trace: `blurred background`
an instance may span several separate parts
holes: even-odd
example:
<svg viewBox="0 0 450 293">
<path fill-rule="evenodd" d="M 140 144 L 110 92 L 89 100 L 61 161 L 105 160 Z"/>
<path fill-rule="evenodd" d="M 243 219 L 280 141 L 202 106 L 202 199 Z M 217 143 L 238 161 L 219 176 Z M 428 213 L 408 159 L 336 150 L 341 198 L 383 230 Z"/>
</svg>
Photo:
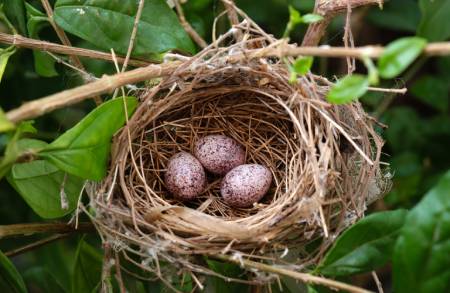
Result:
<svg viewBox="0 0 450 293">
<path fill-rule="evenodd" d="M 384 149 L 384 160 L 390 164 L 391 172 L 394 176 L 392 189 L 387 195 L 372 206 L 372 210 L 384 210 L 413 207 L 444 172 L 450 169 L 450 117 L 449 113 L 450 67 L 450 57 L 420 58 L 400 77 L 394 80 L 382 81 L 380 87 L 393 88 L 408 87 L 408 92 L 404 95 L 370 92 L 361 99 L 365 109 L 389 127 L 378 129 L 386 141 Z M 0 87 L 0 106 L 6 112 L 25 102 L 67 89 L 83 83 L 74 71 L 57 62 L 55 66 L 56 72 L 51 71 L 44 75 L 36 73 L 32 50 L 21 49 L 10 58 Z M 356 46 L 371 44 L 384 45 L 400 37 L 416 35 L 420 24 L 425 19 L 417 0 L 389 0 L 381 11 L 376 5 L 353 10 L 351 18 L 351 26 Z M 71 235 L 63 239 L 13 258 L 14 263 L 27 282 L 31 292 L 55 292 L 69 289 L 78 239 L 82 235 Z M 262 0 L 258 1 L 242 0 L 235 3 L 268 32 L 280 38 L 289 19 L 288 4 L 305 14 L 312 12 L 314 4 L 312 0 Z M 75 124 L 95 106 L 91 100 L 69 108 L 58 110 L 36 120 L 35 127 L 39 130 L 37 138 L 50 141 Z M 0 225 L 42 221 L 4 179 L 0 181 Z M 218 0 L 189 0 L 183 6 L 187 19 L 208 42 L 211 38 L 212 21 L 224 9 Z M 345 59 L 315 58 L 312 72 L 327 76 L 331 80 L 346 74 Z M 338 16 L 333 20 L 321 44 L 343 46 L 344 16 Z M 87 71 L 97 76 L 116 72 L 113 66 L 106 62 L 82 59 Z M 0 249 L 4 252 L 38 239 L 31 237 L 0 239 Z M 371 275 L 360 275 L 349 280 L 360 286 L 375 289 Z M 39 29 L 39 38 L 58 43 L 58 39 L 49 25 Z M 300 44 L 307 27 L 299 25 L 291 35 L 291 42 Z M 390 285 L 390 271 L 389 265 L 378 272 L 387 292 Z M 88 43 L 70 35 L 74 46 L 92 48 Z M 450 25 L 447 18 L 444 23 L 436 21 L 429 31 L 438 30 Z M 86 240 L 94 247 L 100 247 L 98 238 L 94 235 L 88 235 Z M 450 36 L 424 35 L 431 41 L 443 41 Z M 227 286 L 222 290 L 253 290 L 242 287 Z M 42 12 L 40 1 L 26 1 Z M 0 135 L 0 150 L 5 148 L 5 138 Z M 94 259 L 101 259 L 100 250 L 93 251 Z M 365 73 L 365 67 L 359 63 L 356 70 Z M 287 290 L 296 291 L 296 284 L 289 284 Z M 155 283 L 153 289 L 163 290 L 163 285 Z M 224 24 L 219 22 L 218 27 L 225 29 Z M 7 28 L 3 25 L 0 30 L 7 32 Z"/>
</svg>

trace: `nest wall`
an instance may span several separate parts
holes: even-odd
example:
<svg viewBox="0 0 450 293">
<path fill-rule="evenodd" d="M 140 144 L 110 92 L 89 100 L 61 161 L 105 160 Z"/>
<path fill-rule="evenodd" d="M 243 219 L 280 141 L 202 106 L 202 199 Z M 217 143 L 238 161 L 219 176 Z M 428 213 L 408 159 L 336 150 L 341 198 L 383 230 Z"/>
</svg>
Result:
<svg viewBox="0 0 450 293">
<path fill-rule="evenodd" d="M 330 84 L 324 78 L 310 74 L 301 77 L 294 83 L 289 82 L 288 59 L 270 58 L 246 59 L 245 55 L 248 50 L 271 46 L 277 42 L 248 21 L 228 32 L 194 57 L 179 61 L 180 65 L 174 73 L 160 80 L 153 81 L 156 85 L 148 88 L 142 96 L 140 105 L 128 123 L 115 138 L 110 174 L 90 195 L 90 204 L 95 210 L 94 221 L 104 241 L 109 243 L 131 262 L 143 269 L 162 275 L 160 262 L 178 265 L 185 269 L 213 274 L 197 256 L 203 255 L 229 254 L 257 259 L 270 259 L 280 263 L 287 251 L 295 251 L 294 264 L 306 265 L 318 261 L 324 249 L 339 232 L 363 214 L 367 204 L 381 194 L 386 184 L 380 173 L 379 160 L 382 142 L 372 127 L 372 121 L 358 103 L 338 106 L 327 103 L 324 97 Z M 271 170 L 274 180 L 268 193 L 260 202 L 249 208 L 232 208 L 220 198 L 220 177 L 208 175 L 208 188 L 196 201 L 184 202 L 176 200 L 164 186 L 164 173 L 169 157 L 180 151 L 192 152 L 195 140 L 208 134 L 224 134 L 233 138 L 245 147 L 247 162 L 263 164 Z M 317 238 L 323 239 L 317 247 L 308 251 L 303 247 Z M 230 56 L 242 56 L 231 63 Z"/>
</svg>

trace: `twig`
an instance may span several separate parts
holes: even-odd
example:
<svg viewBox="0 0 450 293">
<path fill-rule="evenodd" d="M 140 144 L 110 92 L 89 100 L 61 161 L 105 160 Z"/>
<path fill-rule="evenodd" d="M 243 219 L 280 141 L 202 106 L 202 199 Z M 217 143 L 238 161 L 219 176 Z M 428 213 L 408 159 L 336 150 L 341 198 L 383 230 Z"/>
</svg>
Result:
<svg viewBox="0 0 450 293">
<path fill-rule="evenodd" d="M 70 41 L 64 31 L 55 24 L 53 17 L 53 10 L 48 0 L 41 0 L 41 2 L 47 14 L 49 21 L 51 25 L 55 31 L 58 37 L 64 45 L 71 47 L 72 46 Z M 77 56 L 70 56 L 70 58 L 73 64 L 74 65 L 80 69 L 84 69 L 84 67 L 80 60 L 79 60 Z"/>
<path fill-rule="evenodd" d="M 28 38 L 25 37 L 18 34 L 13 35 L 0 32 L 0 43 L 5 44 L 14 45 L 20 48 L 25 48 L 39 50 L 51 52 L 59 54 L 69 55 L 73 55 L 95 59 L 103 60 L 112 62 L 113 60 L 111 54 L 94 50 L 87 49 L 67 46 L 50 42 Z M 133 66 L 139 67 L 148 66 L 151 62 L 135 59 L 130 59 L 129 64 Z M 126 58 L 117 56 L 117 61 L 123 64 Z"/>
<path fill-rule="evenodd" d="M 384 293 L 383 287 L 382 284 L 379 279 L 375 271 L 372 271 L 371 273 L 378 290 L 378 293 Z"/>
<path fill-rule="evenodd" d="M 376 4 L 381 6 L 384 0 L 339 0 L 335 1 L 323 0 L 316 0 L 314 11 L 314 13 L 318 14 L 323 16 L 323 20 L 309 25 L 306 33 L 302 42 L 302 46 L 313 46 L 318 45 L 332 19 L 338 14 L 346 11 L 349 5 L 350 9 L 351 9 L 366 5 L 374 5 Z M 350 55 L 345 57 L 351 57 Z"/>
<path fill-rule="evenodd" d="M 56 55 L 48 51 L 45 51 L 45 53 L 52 57 L 55 61 L 64 65 L 75 71 L 77 71 L 80 75 L 84 76 L 83 80 L 90 79 L 95 79 L 95 77 L 90 75 L 86 72 L 81 70 L 70 63 L 67 62 L 62 59 Z"/>
<path fill-rule="evenodd" d="M 236 9 L 236 7 L 233 0 L 222 0 L 223 3 L 227 12 L 227 15 L 230 22 L 231 26 L 237 26 L 239 23 L 239 18 Z M 236 30 L 234 34 L 236 40 L 241 40 L 242 38 L 242 33 L 240 30 Z"/>
<path fill-rule="evenodd" d="M 159 65 L 151 65 L 110 76 L 104 76 L 96 81 L 71 89 L 36 100 L 26 103 L 19 107 L 6 113 L 8 119 L 14 122 L 35 118 L 59 108 L 80 102 L 93 96 L 114 91 L 118 87 L 143 81 L 153 78 L 166 76 L 172 74 L 178 67 L 181 63 L 177 61 L 172 62 Z M 384 48 L 377 46 L 370 46 L 350 48 L 338 47 L 297 47 L 293 45 L 284 44 L 277 47 L 272 47 L 250 50 L 245 54 L 238 54 L 225 57 L 231 63 L 243 60 L 274 56 L 278 57 L 289 56 L 297 56 L 301 55 L 306 56 L 341 57 L 352 56 L 358 58 L 365 56 L 377 58 L 383 53 Z M 434 43 L 427 45 L 424 51 L 424 55 L 431 56 L 450 54 L 450 42 L 444 43 Z"/>
<path fill-rule="evenodd" d="M 132 84 L 156 77 L 166 76 L 172 73 L 181 63 L 175 61 L 165 64 L 159 65 L 150 65 L 146 67 L 136 69 L 110 76 L 104 76 L 96 81 L 51 95 L 34 101 L 28 102 L 13 110 L 7 112 L 7 118 L 11 121 L 16 122 L 40 116 L 56 109 L 80 102 L 97 95 L 114 91 L 117 88 L 128 84 Z"/>
<path fill-rule="evenodd" d="M 207 47 L 207 43 L 206 42 L 195 30 L 186 19 L 184 13 L 183 9 L 181 5 L 178 0 L 174 0 L 175 7 L 179 18 L 179 20 L 184 29 L 197 44 L 199 47 L 203 48 Z"/>
<path fill-rule="evenodd" d="M 74 226 L 64 223 L 34 223 L 20 224 L 4 225 L 0 225 L 0 239 L 8 237 L 19 236 L 27 236 L 42 233 L 57 233 L 59 234 L 64 233 L 87 232 L 95 231 L 93 224 L 89 222 L 83 222 L 85 223 L 80 223 L 77 229 L 74 228 Z"/>
<path fill-rule="evenodd" d="M 116 278 L 117 281 L 119 285 L 120 291 L 121 293 L 125 293 L 127 292 L 126 290 L 122 276 L 121 269 L 120 261 L 119 257 L 118 252 L 114 252 L 115 260 Z"/>
<path fill-rule="evenodd" d="M 351 48 L 327 46 L 327 45 L 317 47 L 313 46 L 298 47 L 284 43 L 278 46 L 256 49 L 247 51 L 245 55 L 239 54 L 230 56 L 229 60 L 230 62 L 243 60 L 246 57 L 250 59 L 264 57 L 274 56 L 278 57 L 297 56 L 337 57 L 338 58 L 350 57 L 359 58 L 367 57 L 372 58 L 379 58 L 384 51 L 384 47 L 375 45 L 364 46 Z M 426 46 L 423 51 L 423 55 L 428 56 L 442 56 L 450 54 L 450 42 L 441 42 L 439 43 L 431 43 Z"/>
<path fill-rule="evenodd" d="M 129 44 L 126 55 L 125 60 L 122 67 L 122 72 L 125 72 L 126 69 L 134 46 L 136 36 L 141 15 L 142 15 L 143 8 L 145 4 L 145 0 L 140 0 L 139 3 L 132 31 L 130 38 Z"/>
<path fill-rule="evenodd" d="M 58 37 L 64 45 L 71 47 L 71 43 L 69 39 L 65 33 L 54 21 L 53 16 L 53 10 L 48 0 L 41 0 L 41 2 L 47 14 L 49 21 L 51 25 L 55 31 Z M 74 55 L 69 55 L 72 64 L 78 68 L 83 71 L 85 71 L 85 69 L 78 56 Z M 100 96 L 93 96 L 94 100 L 97 105 L 99 105 L 103 102 Z M 85 80 L 85 82 L 89 82 L 89 80 Z M 85 78 L 84 74 L 82 77 Z"/>
<path fill-rule="evenodd" d="M 384 48 L 380 46 L 367 46 L 351 48 L 326 46 L 314 47 L 315 46 L 300 47 L 285 44 L 275 47 L 252 50 L 253 54 L 252 58 L 272 56 L 294 56 L 305 55 L 303 56 L 333 57 L 340 58 L 349 56 L 359 58 L 365 56 L 373 58 L 378 58 L 382 53 Z M 0 43 L 14 45 L 18 47 L 34 49 L 68 55 L 74 55 L 113 62 L 112 54 L 86 49 L 66 46 L 49 42 L 27 38 L 20 35 L 11 35 L 0 32 Z M 424 49 L 423 54 L 426 56 L 444 56 L 450 54 L 450 42 L 437 42 L 428 44 Z M 146 61 L 137 59 L 130 59 L 129 62 L 130 65 L 143 67 L 151 63 Z M 117 56 L 117 61 L 122 64 L 126 58 Z"/>
<path fill-rule="evenodd" d="M 101 291 L 99 292 L 105 293 L 112 292 L 111 283 L 111 271 L 112 263 L 111 261 L 113 260 L 112 255 L 112 249 L 109 243 L 108 244 L 107 242 L 103 244 L 104 251 L 102 272 L 101 277 Z"/>
<path fill-rule="evenodd" d="M 377 119 L 381 117 L 381 116 L 389 107 L 394 100 L 395 96 L 395 92 L 391 92 L 385 96 L 374 112 L 373 117 Z M 415 75 L 418 71 L 425 63 L 427 60 L 427 58 L 423 56 L 417 60 L 407 71 L 407 72 L 403 75 L 402 80 L 404 84 L 408 83 Z"/>
<path fill-rule="evenodd" d="M 381 92 L 385 92 L 399 94 L 405 94 L 407 92 L 407 88 L 401 88 L 397 89 L 395 88 L 391 89 L 387 88 L 371 87 L 366 88 L 370 91 Z"/>
<path fill-rule="evenodd" d="M 233 1 L 231 0 L 222 0 L 227 11 L 228 16 L 231 24 L 233 25 L 237 25 L 239 24 L 239 20 L 238 15 L 235 9 L 235 5 Z"/>
<path fill-rule="evenodd" d="M 63 234 L 57 234 L 34 242 L 6 252 L 5 253 L 6 256 L 11 257 L 27 252 L 34 249 L 50 243 L 55 241 L 61 239 L 68 237 L 71 233 L 67 233 Z"/>
<path fill-rule="evenodd" d="M 227 255 L 211 255 L 210 257 L 240 265 L 246 268 L 251 268 L 266 272 L 278 274 L 287 276 L 308 284 L 313 284 L 322 285 L 327 287 L 336 289 L 343 290 L 354 293 L 369 293 L 372 292 L 352 285 L 347 284 L 337 281 L 320 277 L 305 273 L 302 273 L 282 268 L 277 266 L 269 265 L 241 258 L 237 259 Z"/>
</svg>

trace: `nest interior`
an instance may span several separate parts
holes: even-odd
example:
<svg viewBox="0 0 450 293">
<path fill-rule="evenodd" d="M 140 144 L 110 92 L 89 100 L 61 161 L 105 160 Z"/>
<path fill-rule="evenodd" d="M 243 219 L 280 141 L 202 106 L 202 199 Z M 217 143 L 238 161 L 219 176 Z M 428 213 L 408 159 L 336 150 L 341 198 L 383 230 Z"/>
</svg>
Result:
<svg viewBox="0 0 450 293">
<path fill-rule="evenodd" d="M 372 127 L 372 122 L 358 103 L 338 106 L 328 104 L 324 97 L 330 85 L 324 78 L 310 74 L 301 77 L 294 83 L 289 82 L 288 59 L 270 58 L 246 58 L 246 54 L 253 49 L 273 46 L 277 41 L 264 33 L 249 20 L 232 29 L 194 57 L 182 61 L 173 74 L 158 81 L 157 85 L 147 89 L 136 112 L 121 132 L 116 136 L 109 176 L 92 192 L 90 205 L 96 210 L 94 221 L 104 240 L 123 253 L 136 255 L 141 261 L 129 256 L 130 261 L 149 271 L 158 271 L 160 261 L 178 264 L 193 271 L 208 272 L 193 256 L 204 254 L 238 254 L 257 259 L 263 256 L 279 259 L 280 254 L 288 249 L 296 248 L 295 262 L 304 264 L 318 260 L 323 250 L 321 246 L 307 252 L 301 248 L 313 239 L 325 237 L 322 245 L 330 245 L 332 237 L 357 218 L 362 216 L 367 204 L 381 193 L 385 185 L 380 178 L 379 158 L 382 142 Z M 247 163 L 261 163 L 271 170 L 274 180 L 268 193 L 260 202 L 249 208 L 231 208 L 220 197 L 220 177 L 208 175 L 208 189 L 195 201 L 181 202 L 173 198 L 164 186 L 164 173 L 169 157 L 180 151 L 192 152 L 195 139 L 209 134 L 224 134 L 233 138 L 245 147 Z M 239 40 L 234 39 L 237 31 L 241 32 Z"/>
</svg>

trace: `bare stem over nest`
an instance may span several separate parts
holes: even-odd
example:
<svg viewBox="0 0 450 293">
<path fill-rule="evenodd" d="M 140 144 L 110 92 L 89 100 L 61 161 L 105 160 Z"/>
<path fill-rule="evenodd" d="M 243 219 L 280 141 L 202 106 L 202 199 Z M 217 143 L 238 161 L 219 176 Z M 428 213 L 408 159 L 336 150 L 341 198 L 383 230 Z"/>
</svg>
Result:
<svg viewBox="0 0 450 293">
<path fill-rule="evenodd" d="M 0 225 L 0 239 L 2 238 L 18 236 L 26 236 L 35 234 L 46 233 L 60 233 L 79 232 L 83 232 L 92 231 L 94 227 L 91 223 L 80 223 L 77 229 L 73 226 L 69 224 L 65 223 L 60 223 L 56 222 L 54 223 L 32 223 L 20 224 L 4 225 Z"/>
<path fill-rule="evenodd" d="M 91 98 L 97 95 L 107 93 L 127 84 L 132 84 L 158 77 L 166 76 L 173 73 L 181 63 L 177 61 L 173 61 L 167 63 L 139 68 L 110 76 L 104 76 L 96 81 L 33 101 L 27 103 L 7 113 L 8 120 L 15 122 L 38 117 L 56 109 L 80 102 L 86 99 Z M 305 55 L 327 57 L 345 57 L 349 56 L 359 58 L 366 56 L 374 58 L 378 58 L 383 52 L 385 48 L 378 46 L 368 46 L 351 48 L 322 46 L 323 47 L 298 47 L 294 45 L 290 45 L 282 43 L 277 46 L 273 46 L 259 49 L 248 50 L 245 54 L 229 55 L 225 61 L 232 62 L 238 62 L 242 60 L 260 58 L 273 56 L 276 57 Z M 450 54 L 450 42 L 428 44 L 424 50 L 424 55 L 429 56 L 438 56 Z M 2 40 L 2 34 L 0 34 L 0 43 Z"/>
</svg>

